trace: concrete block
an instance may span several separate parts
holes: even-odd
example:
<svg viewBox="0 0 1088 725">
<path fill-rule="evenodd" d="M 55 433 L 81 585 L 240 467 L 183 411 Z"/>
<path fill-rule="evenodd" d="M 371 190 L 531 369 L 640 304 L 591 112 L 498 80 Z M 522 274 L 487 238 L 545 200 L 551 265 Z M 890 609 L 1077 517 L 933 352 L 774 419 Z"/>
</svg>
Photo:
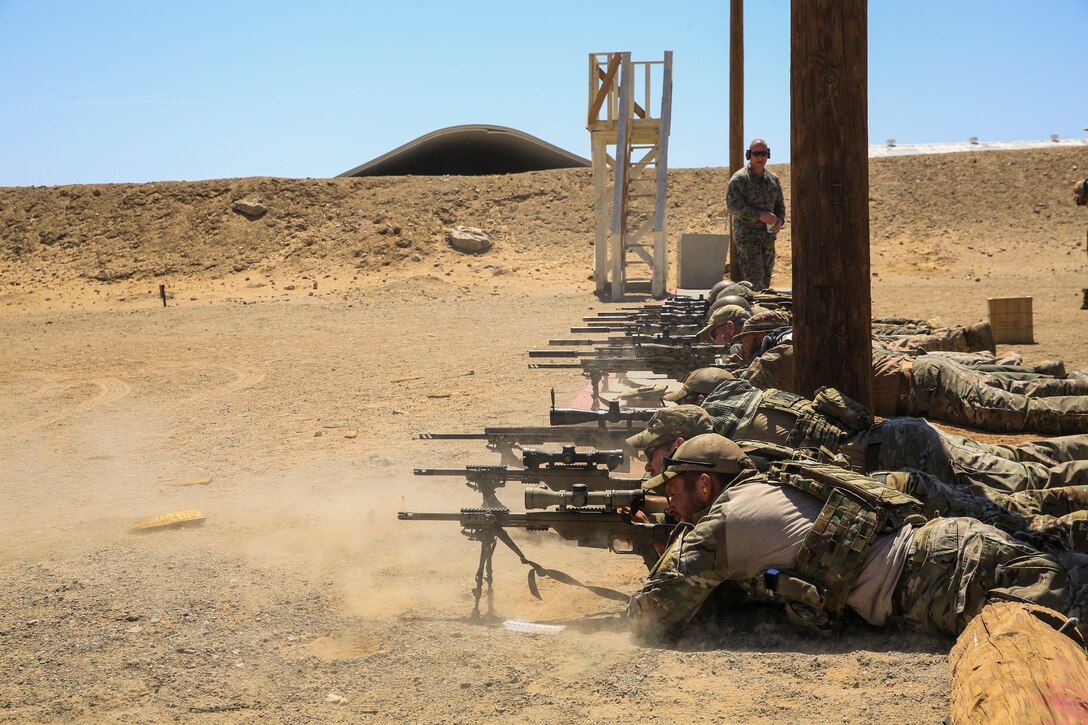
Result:
<svg viewBox="0 0 1088 725">
<path fill-rule="evenodd" d="M 729 234 L 701 234 L 681 234 L 677 250 L 677 272 L 676 285 L 681 288 L 698 289 L 708 289 L 723 279 L 729 244 Z"/>
</svg>

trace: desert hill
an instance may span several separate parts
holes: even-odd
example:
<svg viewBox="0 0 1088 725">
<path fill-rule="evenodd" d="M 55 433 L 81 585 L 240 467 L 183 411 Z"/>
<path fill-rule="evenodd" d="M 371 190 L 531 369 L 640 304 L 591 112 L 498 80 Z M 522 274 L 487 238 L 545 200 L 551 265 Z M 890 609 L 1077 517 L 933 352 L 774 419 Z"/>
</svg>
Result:
<svg viewBox="0 0 1088 725">
<path fill-rule="evenodd" d="M 151 282 L 241 280 L 259 273 L 283 284 L 330 274 L 366 278 L 393 275 L 455 276 L 474 266 L 501 272 L 537 272 L 584 280 L 592 266 L 592 184 L 589 170 L 573 169 L 487 177 L 411 177 L 312 179 L 253 178 L 200 181 L 0 189 L 0 300 L 25 302 L 19 292 L 46 290 L 74 294 L 73 286 L 128 282 L 145 288 Z M 1083 262 L 1084 215 L 1070 203 L 1070 187 L 1088 165 L 1081 149 L 970 153 L 876 159 L 870 165 L 870 201 L 873 268 L 877 275 L 897 274 L 972 280 L 999 277 L 1008 265 L 1022 271 L 1060 273 Z M 671 243 L 683 232 L 725 232 L 725 168 L 670 170 L 668 227 Z M 455 224 L 479 227 L 490 233 L 496 246 L 482 258 L 467 257 L 447 247 L 444 230 Z M 790 226 L 781 235 L 777 285 L 788 286 Z M 254 221 L 230 209 L 237 200 L 260 201 L 270 211 Z M 789 166 L 770 167 L 783 178 L 789 207 Z M 1011 294 L 1022 294 L 1015 278 L 1001 281 Z"/>
</svg>

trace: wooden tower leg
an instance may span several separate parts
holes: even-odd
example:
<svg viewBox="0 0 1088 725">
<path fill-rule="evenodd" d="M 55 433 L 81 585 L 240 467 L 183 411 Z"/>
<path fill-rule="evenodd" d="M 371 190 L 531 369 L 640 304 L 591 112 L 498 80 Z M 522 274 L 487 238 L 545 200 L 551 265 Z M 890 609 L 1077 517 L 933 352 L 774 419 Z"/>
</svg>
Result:
<svg viewBox="0 0 1088 725">
<path fill-rule="evenodd" d="M 666 210 L 667 174 L 667 158 L 668 138 L 670 133 L 672 88 L 672 51 L 666 51 L 664 55 L 663 70 L 663 83 L 656 169 L 654 229 L 653 273 L 651 283 L 651 294 L 659 299 L 665 297 L 668 265 L 667 257 Z"/>
<path fill-rule="evenodd" d="M 593 134 L 592 139 L 592 154 L 594 193 L 594 280 L 597 293 L 601 295 L 608 293 L 608 242 L 609 216 L 607 144 L 607 139 L 600 134 Z"/>
<path fill-rule="evenodd" d="M 622 300 L 625 292 L 626 238 L 626 220 L 630 157 L 631 120 L 633 104 L 633 71 L 630 53 L 623 53 L 620 73 L 619 104 L 615 166 L 613 177 L 613 191 L 611 237 L 612 271 L 612 301 Z"/>
</svg>

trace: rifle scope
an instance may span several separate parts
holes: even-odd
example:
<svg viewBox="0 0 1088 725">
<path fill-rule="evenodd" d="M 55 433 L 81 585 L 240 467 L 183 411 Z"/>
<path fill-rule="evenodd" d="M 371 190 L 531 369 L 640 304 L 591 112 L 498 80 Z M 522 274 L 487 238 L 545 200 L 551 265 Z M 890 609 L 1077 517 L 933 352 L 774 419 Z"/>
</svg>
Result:
<svg viewBox="0 0 1088 725">
<path fill-rule="evenodd" d="M 601 465 L 607 466 L 608 470 L 614 470 L 624 463 L 624 453 L 622 449 L 610 450 L 594 450 L 578 452 L 575 445 L 563 445 L 561 451 L 551 451 L 542 449 L 530 448 L 523 449 L 523 464 L 529 469 L 536 470 L 543 465 L 550 466 L 557 464 L 569 466 L 580 464 L 590 467 Z"/>
<path fill-rule="evenodd" d="M 568 507 L 602 506 L 607 509 L 630 508 L 638 509 L 642 504 L 646 495 L 640 490 L 621 490 L 589 491 L 585 484 L 575 484 L 570 491 L 554 491 L 543 488 L 526 488 L 524 494 L 524 503 L 527 510 L 547 508 L 551 506 L 557 506 L 561 509 Z"/>
</svg>

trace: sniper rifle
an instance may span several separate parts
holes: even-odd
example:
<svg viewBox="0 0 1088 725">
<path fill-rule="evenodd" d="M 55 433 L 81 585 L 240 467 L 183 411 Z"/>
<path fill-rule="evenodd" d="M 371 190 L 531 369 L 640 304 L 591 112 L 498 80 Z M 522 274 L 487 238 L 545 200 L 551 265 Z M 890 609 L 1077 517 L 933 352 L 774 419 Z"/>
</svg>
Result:
<svg viewBox="0 0 1088 725">
<path fill-rule="evenodd" d="M 649 524 L 636 522 L 631 518 L 645 504 L 645 493 L 641 491 L 591 491 L 577 486 L 568 491 L 525 490 L 526 509 L 557 506 L 558 510 L 514 513 L 503 507 L 468 508 L 449 513 L 399 512 L 398 519 L 409 521 L 448 521 L 460 523 L 462 535 L 481 544 L 479 563 L 475 576 L 473 620 L 479 620 L 483 583 L 487 583 L 488 619 L 494 618 L 492 558 L 497 544 L 500 540 L 529 567 L 528 586 L 533 597 L 542 599 L 536 581 L 537 577 L 547 577 L 566 584 L 583 587 L 601 596 L 618 601 L 626 601 L 629 595 L 610 589 L 587 585 L 560 571 L 546 568 L 526 558 L 506 529 L 518 528 L 530 531 L 552 531 L 564 539 L 576 541 L 579 546 L 606 549 L 619 554 L 639 554 L 651 567 L 657 558 L 655 544 L 666 544 L 673 528 L 672 524 Z"/>
</svg>

